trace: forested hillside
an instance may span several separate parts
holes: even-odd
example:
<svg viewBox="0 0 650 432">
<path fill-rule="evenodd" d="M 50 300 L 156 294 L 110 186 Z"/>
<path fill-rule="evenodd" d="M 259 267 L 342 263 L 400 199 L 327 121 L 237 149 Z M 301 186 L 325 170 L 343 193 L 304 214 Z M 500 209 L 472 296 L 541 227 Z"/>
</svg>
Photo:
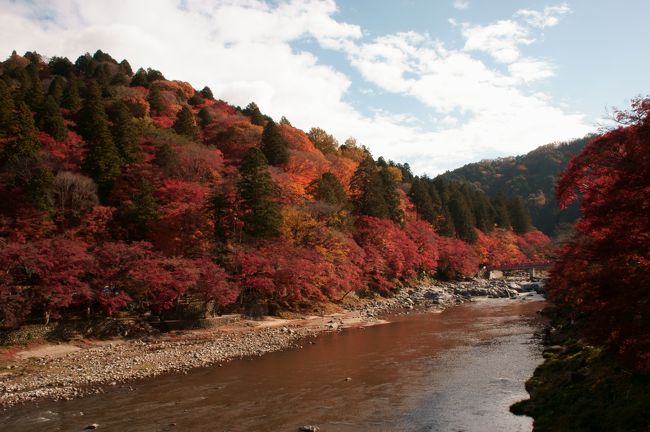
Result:
<svg viewBox="0 0 650 432">
<path fill-rule="evenodd" d="M 0 67 L 0 326 L 15 326 L 31 319 L 55 319 L 63 316 L 133 314 L 161 316 L 196 309 L 201 314 L 264 304 L 268 310 L 312 308 L 323 301 L 336 301 L 351 291 L 387 295 L 422 274 L 448 278 L 473 275 L 480 265 L 545 259 L 551 250 L 548 237 L 534 229 L 521 199 L 489 198 L 473 186 L 440 178 L 414 177 L 408 166 L 375 158 L 351 137 L 342 145 L 319 127 L 305 133 L 283 118 L 277 123 L 252 103 L 243 109 L 215 99 L 208 86 L 198 92 L 185 82 L 168 80 L 159 70 L 141 69 L 134 72 L 126 60 L 119 62 L 99 50 L 93 55 L 81 55 L 75 62 L 59 57 L 46 59 L 31 51 L 22 56 L 13 53 Z"/>
<path fill-rule="evenodd" d="M 542 146 L 522 156 L 509 157 L 472 163 L 442 175 L 445 179 L 468 182 L 476 186 L 491 197 L 496 197 L 501 193 L 511 199 L 518 196 L 523 199 L 532 219 L 532 223 L 545 234 L 552 236 L 560 234 L 563 229 L 575 223 L 579 216 L 578 203 L 574 203 L 566 208 L 560 210 L 555 197 L 555 186 L 557 178 L 567 167 L 570 160 L 580 152 L 593 137 L 588 136 L 567 142 L 555 143 Z"/>
</svg>

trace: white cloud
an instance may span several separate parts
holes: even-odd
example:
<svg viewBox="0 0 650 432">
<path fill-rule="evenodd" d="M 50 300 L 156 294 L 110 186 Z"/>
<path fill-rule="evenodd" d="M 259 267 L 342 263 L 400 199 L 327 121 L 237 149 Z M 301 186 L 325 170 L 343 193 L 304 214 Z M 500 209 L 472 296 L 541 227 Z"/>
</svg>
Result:
<svg viewBox="0 0 650 432">
<path fill-rule="evenodd" d="M 453 6 L 454 8 L 463 10 L 464 9 L 468 9 L 469 7 L 469 1 L 467 0 L 454 0 L 453 2 Z"/>
<path fill-rule="evenodd" d="M 483 27 L 464 25 L 461 30 L 467 38 L 464 50 L 453 49 L 425 34 L 409 32 L 386 35 L 367 41 L 360 26 L 336 20 L 337 6 L 333 0 L 286 0 L 272 3 L 259 0 L 185 0 L 181 9 L 177 0 L 104 1 L 40 0 L 28 3 L 0 0 L 0 52 L 35 50 L 46 55 L 65 55 L 73 60 L 82 53 L 101 49 L 119 59 L 127 58 L 135 69 L 141 66 L 159 68 L 168 78 L 188 81 L 198 88 L 209 85 L 217 96 L 237 105 L 256 101 L 262 110 L 275 118 L 285 115 L 293 124 L 306 130 L 313 126 L 321 126 L 342 140 L 351 135 L 370 147 L 375 155 L 409 162 L 416 172 L 434 174 L 480 158 L 525 152 L 538 145 L 588 132 L 581 115 L 565 113 L 543 94 L 526 94 L 521 86 L 551 76 L 553 68 L 543 61 L 524 57 L 519 50 L 532 40 L 525 27 L 507 20 Z M 429 107 L 439 120 L 429 125 L 416 120 L 411 112 L 389 113 L 390 105 L 364 116 L 346 100 L 352 84 L 368 90 L 368 82 L 380 89 L 375 97 L 381 102 L 381 92 L 391 92 L 412 98 Z M 313 53 L 293 49 L 291 44 L 306 38 L 317 41 L 321 47 L 345 53 L 367 82 L 356 82 L 333 67 L 321 63 Z M 508 63 L 508 73 L 496 71 L 470 54 L 476 50 L 482 50 Z"/>
<path fill-rule="evenodd" d="M 511 20 L 501 20 L 493 24 L 483 26 L 477 25 L 463 24 L 462 34 L 465 39 L 465 44 L 464 49 L 468 51 L 483 51 L 489 53 L 496 61 L 504 63 L 510 63 L 516 61 L 520 55 L 519 46 L 532 44 L 535 40 L 530 37 L 528 29 L 515 21 Z"/>
<path fill-rule="evenodd" d="M 566 3 L 561 3 L 563 4 L 552 6 L 546 6 L 542 12 L 533 10 L 525 9 L 518 10 L 514 15 L 516 17 L 520 17 L 526 21 L 530 25 L 534 27 L 540 28 L 556 26 L 559 22 L 561 16 L 567 14 L 571 11 L 569 7 Z"/>
</svg>

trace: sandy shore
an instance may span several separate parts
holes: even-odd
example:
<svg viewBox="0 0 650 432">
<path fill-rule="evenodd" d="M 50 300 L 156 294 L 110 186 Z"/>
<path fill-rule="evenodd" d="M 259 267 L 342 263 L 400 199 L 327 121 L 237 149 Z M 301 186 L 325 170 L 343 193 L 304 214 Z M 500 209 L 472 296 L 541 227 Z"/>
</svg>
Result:
<svg viewBox="0 0 650 432">
<path fill-rule="evenodd" d="M 253 320 L 233 315 L 216 318 L 213 328 L 166 333 L 159 336 L 105 341 L 85 340 L 62 344 L 44 344 L 28 348 L 14 347 L 0 364 L 0 406 L 6 409 L 14 405 L 42 399 L 67 400 L 85 395 L 101 393 L 105 387 L 170 373 L 185 373 L 193 368 L 218 365 L 237 358 L 262 355 L 266 353 L 308 344 L 320 332 L 339 331 L 343 328 L 383 324 L 382 315 L 413 309 L 439 311 L 477 296 L 505 297 L 518 298 L 529 288 L 512 281 L 496 281 L 475 280 L 470 282 L 448 283 L 433 281 L 402 290 L 392 298 L 354 301 L 343 305 L 339 312 L 322 316 L 306 316 L 294 319 L 281 319 L 266 317 L 260 320 Z"/>
</svg>

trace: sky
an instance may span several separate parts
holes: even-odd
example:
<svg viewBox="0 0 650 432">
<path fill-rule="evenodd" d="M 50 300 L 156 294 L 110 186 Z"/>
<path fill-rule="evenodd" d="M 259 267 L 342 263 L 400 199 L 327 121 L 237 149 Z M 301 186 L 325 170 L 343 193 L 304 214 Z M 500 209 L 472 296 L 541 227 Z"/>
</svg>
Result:
<svg viewBox="0 0 650 432">
<path fill-rule="evenodd" d="M 352 135 L 375 155 L 410 164 L 415 173 L 433 175 L 479 160 L 526 153 L 540 145 L 580 137 L 597 130 L 612 108 L 625 108 L 634 96 L 649 93 L 650 59 L 647 55 L 650 29 L 645 19 L 650 15 L 649 0 L 570 0 L 566 1 L 512 0 L 27 0 L 0 0 L 0 57 L 33 50 L 45 56 L 68 56 L 73 62 L 79 55 L 101 49 L 119 60 L 126 58 L 134 68 L 149 67 L 160 70 L 167 78 L 190 82 L 196 89 L 208 85 L 217 97 L 242 108 L 252 101 L 277 121 L 282 116 L 304 131 L 320 126 L 342 142 Z"/>
</svg>

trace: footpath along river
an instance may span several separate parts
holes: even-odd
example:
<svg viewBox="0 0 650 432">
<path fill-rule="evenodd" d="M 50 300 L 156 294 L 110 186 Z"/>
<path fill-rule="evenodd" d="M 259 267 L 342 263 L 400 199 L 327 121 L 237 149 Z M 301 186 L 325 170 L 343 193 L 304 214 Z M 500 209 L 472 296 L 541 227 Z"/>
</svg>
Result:
<svg viewBox="0 0 650 432">
<path fill-rule="evenodd" d="M 479 300 L 453 307 L 439 313 L 419 313 L 391 318 L 388 324 L 329 333 L 303 342 L 303 347 L 268 354 L 260 358 L 236 360 L 221 367 L 203 368 L 184 374 L 156 378 L 114 388 L 103 394 L 65 402 L 43 402 L 13 408 L 1 414 L 0 429 L 5 432 L 22 431 L 79 431 L 91 424 L 98 424 L 98 430 L 115 431 L 297 431 L 301 425 L 317 425 L 321 431 L 464 431 L 531 431 L 533 419 L 511 415 L 508 408 L 514 402 L 528 397 L 523 385 L 542 359 L 537 333 L 544 323 L 536 312 L 545 306 L 540 297 L 525 300 L 493 299 Z"/>
</svg>

